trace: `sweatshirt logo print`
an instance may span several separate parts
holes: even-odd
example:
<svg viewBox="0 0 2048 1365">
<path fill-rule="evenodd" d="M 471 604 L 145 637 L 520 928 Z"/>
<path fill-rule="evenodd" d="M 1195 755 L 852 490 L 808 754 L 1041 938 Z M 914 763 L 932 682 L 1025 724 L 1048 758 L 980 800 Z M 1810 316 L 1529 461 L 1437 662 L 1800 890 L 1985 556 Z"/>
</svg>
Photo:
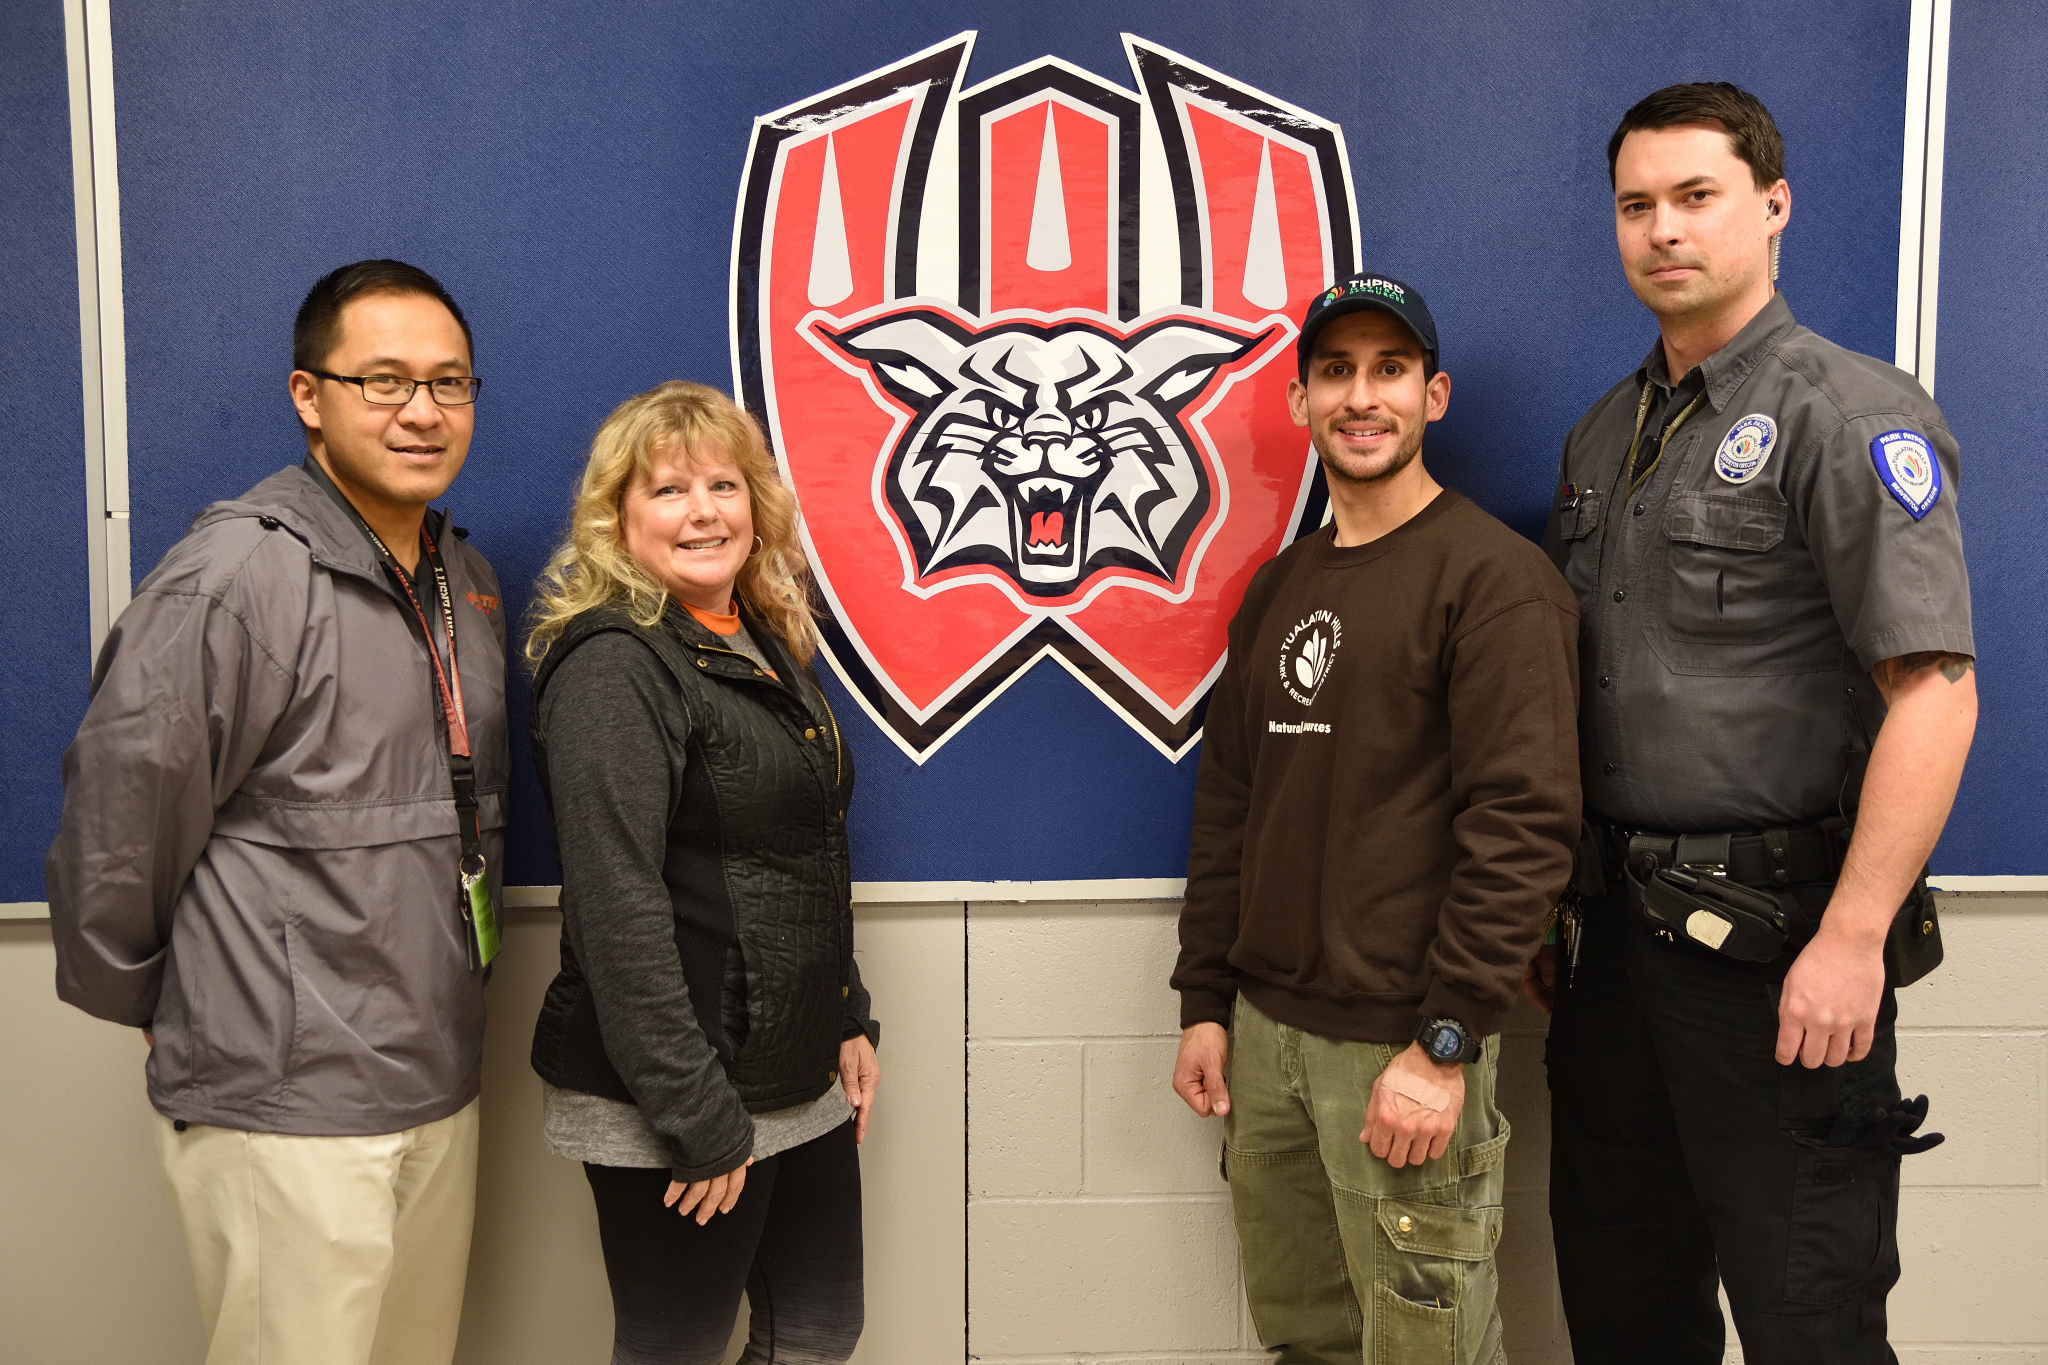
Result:
<svg viewBox="0 0 2048 1365">
<path fill-rule="evenodd" d="M 1287 695 L 1304 707 L 1312 704 L 1321 686 L 1329 674 L 1335 652 L 1341 641 L 1341 620 L 1328 610 L 1317 610 L 1301 621 L 1289 633 L 1281 646 L 1279 663 L 1282 686 Z"/>
</svg>

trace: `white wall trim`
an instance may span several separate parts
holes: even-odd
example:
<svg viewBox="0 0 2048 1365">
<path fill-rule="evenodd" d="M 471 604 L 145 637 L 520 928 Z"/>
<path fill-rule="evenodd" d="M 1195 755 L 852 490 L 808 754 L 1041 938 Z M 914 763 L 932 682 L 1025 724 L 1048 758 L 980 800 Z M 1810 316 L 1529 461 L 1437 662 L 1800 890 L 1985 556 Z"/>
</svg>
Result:
<svg viewBox="0 0 2048 1365">
<path fill-rule="evenodd" d="M 1931 396 L 1934 392 L 1942 191 L 1951 0 L 1913 0 L 1909 43 L 1903 159 L 1895 364 L 1914 375 Z"/>
<path fill-rule="evenodd" d="M 1178 900 L 1185 892 L 1183 878 L 1048 881 L 930 882 L 854 882 L 853 903 L 869 905 L 909 905 L 951 903 L 1021 903 Z M 1930 884 L 1937 891 L 1966 895 L 2048 895 L 2048 876 L 2012 875 L 1931 877 Z M 559 885 L 511 885 L 501 888 L 505 909 L 551 909 L 559 906 Z M 0 921 L 49 919 L 48 903 L 0 903 Z"/>
<path fill-rule="evenodd" d="M 944 903 L 1008 903 L 1172 900 L 1184 896 L 1185 880 L 1179 878 L 1038 881 L 989 881 L 853 882 L 852 899 L 855 904 L 909 905 Z M 501 892 L 507 909 L 555 907 L 559 902 L 560 886 L 505 886 Z"/>
<path fill-rule="evenodd" d="M 2048 894 L 2048 876 L 2030 875 L 1965 875 L 1961 876 L 1936 876 L 1928 878 L 1930 887 L 1938 891 L 1968 895 L 1991 894 Z"/>
<path fill-rule="evenodd" d="M 73 160 L 86 473 L 91 646 L 93 659 L 132 591 L 122 275 L 109 0 L 64 0 Z"/>
</svg>

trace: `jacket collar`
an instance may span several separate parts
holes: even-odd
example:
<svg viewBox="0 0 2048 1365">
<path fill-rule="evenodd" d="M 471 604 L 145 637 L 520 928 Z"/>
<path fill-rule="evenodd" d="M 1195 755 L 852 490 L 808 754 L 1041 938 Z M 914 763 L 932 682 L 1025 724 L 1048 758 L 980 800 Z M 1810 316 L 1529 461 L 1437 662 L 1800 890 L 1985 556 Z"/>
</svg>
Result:
<svg viewBox="0 0 2048 1365">
<path fill-rule="evenodd" d="M 1774 292 L 1768 303 L 1723 347 L 1698 366 L 1704 379 L 1707 401 L 1719 414 L 1761 361 L 1775 350 L 1775 341 L 1797 324 L 1782 292 Z M 1654 342 L 1637 374 L 1637 382 L 1651 381 L 1665 387 L 1672 387 L 1661 339 Z"/>
<path fill-rule="evenodd" d="M 742 624 L 750 637 L 765 656 L 779 677 L 786 681 L 792 680 L 795 667 L 779 634 L 761 622 L 735 593 L 734 598 Z M 671 596 L 664 608 L 664 623 L 692 647 L 737 654 L 728 637 L 719 635 L 703 625 Z"/>
<path fill-rule="evenodd" d="M 318 562 L 383 583 L 386 579 L 377 555 L 353 518 L 303 465 L 278 470 L 239 498 L 209 505 L 195 518 L 192 529 L 233 518 L 268 517 L 279 522 L 306 545 Z M 447 544 L 450 514 L 446 509 L 428 509 L 425 526 L 448 558 L 455 558 Z"/>
</svg>

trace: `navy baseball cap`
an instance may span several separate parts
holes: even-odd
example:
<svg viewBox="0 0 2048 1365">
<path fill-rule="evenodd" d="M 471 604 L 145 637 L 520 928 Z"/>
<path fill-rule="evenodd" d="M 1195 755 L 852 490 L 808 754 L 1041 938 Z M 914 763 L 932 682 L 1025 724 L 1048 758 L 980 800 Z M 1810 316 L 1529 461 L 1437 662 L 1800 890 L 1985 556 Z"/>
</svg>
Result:
<svg viewBox="0 0 2048 1365">
<path fill-rule="evenodd" d="M 1394 315 L 1414 333 L 1422 345 L 1431 373 L 1439 369 L 1437 336 L 1434 321 L 1420 293 L 1404 283 L 1385 275 L 1368 271 L 1355 274 L 1317 295 L 1307 307 L 1297 340 L 1298 370 L 1304 383 L 1315 339 L 1324 325 L 1340 315 L 1374 308 Z"/>
</svg>

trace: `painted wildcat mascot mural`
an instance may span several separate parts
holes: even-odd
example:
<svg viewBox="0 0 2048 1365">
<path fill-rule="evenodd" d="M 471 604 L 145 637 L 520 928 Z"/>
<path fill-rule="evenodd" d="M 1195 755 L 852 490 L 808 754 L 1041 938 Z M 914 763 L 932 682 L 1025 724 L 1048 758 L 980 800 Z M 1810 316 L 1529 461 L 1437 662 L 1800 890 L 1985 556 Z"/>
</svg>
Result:
<svg viewBox="0 0 2048 1365">
<path fill-rule="evenodd" d="M 885 497 L 913 543 L 920 579 L 958 563 L 995 565 L 1032 598 L 1069 596 L 1097 567 L 1122 566 L 1171 583 L 1212 500 L 1211 481 L 1176 415 L 1217 369 L 1258 345 L 1230 331 L 1179 323 L 1158 323 L 1125 338 L 1085 322 L 1005 324 L 976 335 L 942 314 L 913 309 L 835 335 L 819 327 L 843 353 L 868 363 L 885 388 L 918 414 L 892 450 L 884 480 Z"/>
<path fill-rule="evenodd" d="M 1228 613 L 1255 567 L 1323 516 L 1319 471 L 1284 402 L 1297 316 L 1309 296 L 1353 268 L 1357 225 L 1341 133 L 1330 123 L 1126 34 L 1140 95 L 1050 57 L 961 90 L 972 34 L 757 120 L 736 222 L 733 293 L 736 380 L 806 508 L 805 540 L 830 615 L 823 624 L 829 664 L 901 749 L 920 763 L 1025 668 L 1050 657 L 1076 676 L 1171 759 L 1198 739 L 1204 702 L 1222 662 Z"/>
</svg>

